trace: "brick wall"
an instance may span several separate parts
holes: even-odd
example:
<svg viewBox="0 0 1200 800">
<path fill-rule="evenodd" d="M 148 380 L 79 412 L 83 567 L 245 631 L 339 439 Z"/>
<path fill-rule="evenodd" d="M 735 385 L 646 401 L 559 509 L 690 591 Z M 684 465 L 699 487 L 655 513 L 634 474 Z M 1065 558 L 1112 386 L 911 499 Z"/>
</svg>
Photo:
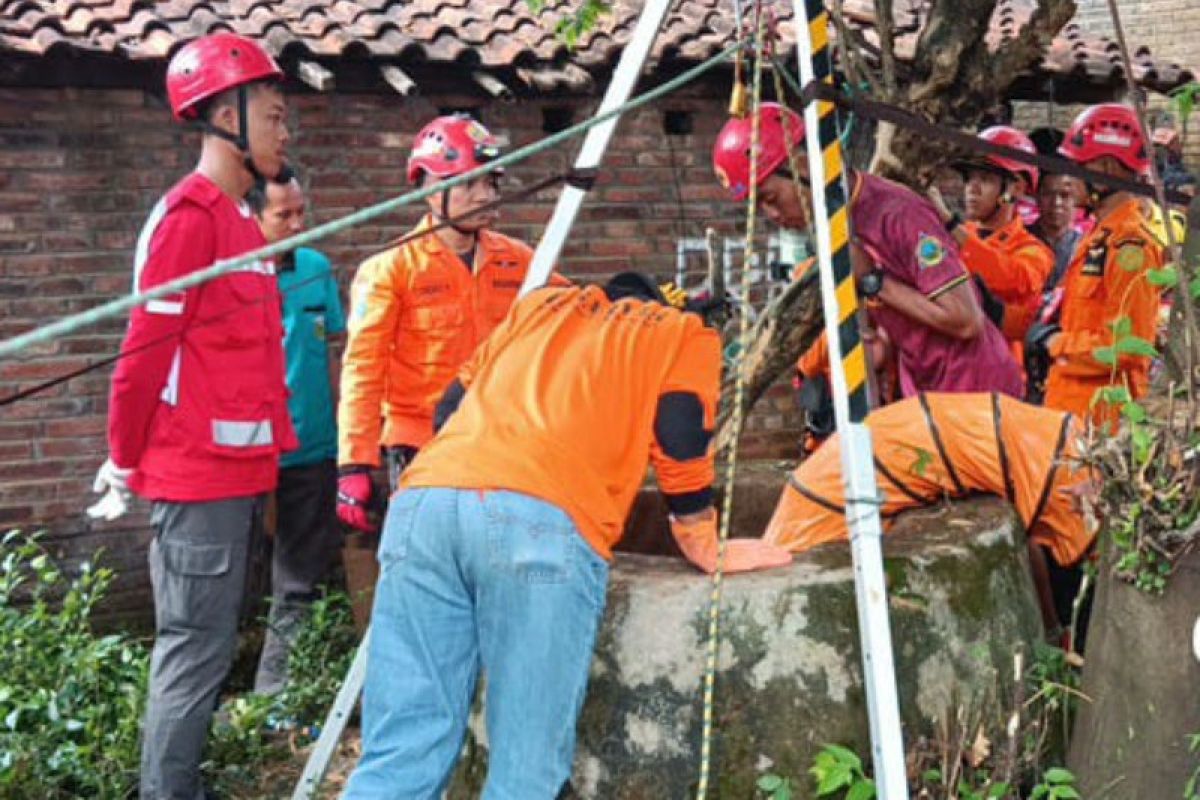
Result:
<svg viewBox="0 0 1200 800">
<path fill-rule="evenodd" d="M 1120 0 L 1119 10 L 1126 40 L 1134 57 L 1140 47 L 1148 47 L 1157 61 L 1177 63 L 1200 74 L 1200 53 L 1195 46 L 1195 32 L 1200 29 L 1200 3 L 1195 0 Z M 1115 37 L 1115 31 L 1107 0 L 1076 0 L 1078 9 L 1074 19 L 1087 32 Z M 1200 110 L 1196 110 L 1187 121 L 1187 136 L 1185 140 L 1185 161 L 1193 172 L 1200 171 Z M 1045 104 L 1025 103 L 1016 115 L 1018 124 L 1030 127 L 1047 124 L 1048 109 Z M 1052 111 L 1053 124 L 1064 130 L 1081 107 L 1060 107 Z M 1150 94 L 1149 108 L 1155 112 L 1168 106 L 1168 99 L 1162 95 Z M 1176 126 L 1181 128 L 1183 121 L 1177 119 Z"/>
<path fill-rule="evenodd" d="M 116 297 L 130 289 L 132 248 L 145 215 L 159 195 L 193 164 L 196 136 L 171 124 L 159 101 L 138 90 L 0 89 L 0 339 Z M 566 274 L 585 280 L 635 266 L 667 277 L 674 272 L 677 238 L 701 236 L 707 224 L 737 237 L 740 215 L 723 198 L 710 173 L 708 148 L 724 118 L 724 97 L 712 90 L 677 97 L 624 119 L 606 161 L 606 168 L 568 243 L 563 264 Z M 149 614 L 144 548 L 149 535 L 144 509 L 117 525 L 89 526 L 81 511 L 91 501 L 90 482 L 106 450 L 104 434 L 108 370 L 100 370 L 26 401 L 0 409 L 0 528 L 43 529 L 69 559 L 84 558 L 104 547 L 106 563 L 120 571 L 108 608 L 111 614 L 145 620 Z M 440 108 L 465 106 L 463 98 L 436 97 L 407 102 L 394 95 L 303 95 L 292 98 L 293 158 L 304 174 L 315 223 L 326 221 L 399 192 L 404 186 L 404 161 L 412 133 Z M 118 350 L 123 325 L 120 320 L 103 323 L 0 364 L 0 395 L 8 393 Z M 414 208 L 357 228 L 318 245 L 333 258 L 345 283 L 355 264 L 407 229 L 419 213 Z M 744 444 L 751 455 L 790 455 L 796 440 L 788 397 L 768 397 L 750 424 Z M 484 107 L 483 121 L 518 146 L 542 137 L 543 102 Z M 504 209 L 501 229 L 534 241 L 552 210 L 557 191 L 548 191 L 531 202 Z M 509 171 L 517 186 L 566 169 L 578 145 L 573 142 Z M 663 132 L 663 111 L 692 111 L 694 133 L 668 138 Z M 590 109 L 575 106 L 576 121 Z"/>
</svg>

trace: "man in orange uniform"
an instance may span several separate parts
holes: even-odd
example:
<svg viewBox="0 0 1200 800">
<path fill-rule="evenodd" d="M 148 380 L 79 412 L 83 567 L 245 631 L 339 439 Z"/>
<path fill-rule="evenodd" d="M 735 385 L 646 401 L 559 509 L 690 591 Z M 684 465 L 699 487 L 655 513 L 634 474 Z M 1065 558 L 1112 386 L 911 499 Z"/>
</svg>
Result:
<svg viewBox="0 0 1200 800">
<path fill-rule="evenodd" d="M 1008 157 L 990 154 L 955 165 L 963 175 L 966 219 L 950 211 L 935 190 L 930 194 L 945 226 L 958 245 L 963 262 L 969 271 L 984 283 L 988 291 L 998 302 L 992 308 L 985 300 L 985 308 L 1013 346 L 1014 355 L 1021 360 L 1021 344 L 1040 305 L 1042 289 L 1054 266 L 1054 253 L 1027 230 L 1017 210 L 1016 200 L 1037 189 L 1039 175 L 1037 168 Z M 996 125 L 981 132 L 978 138 L 990 143 L 1036 154 L 1036 149 L 1030 138 L 1016 128 Z"/>
<path fill-rule="evenodd" d="M 571 771 L 577 717 L 584 697 L 595 637 L 604 608 L 609 559 L 650 461 L 672 513 L 672 530 L 688 560 L 708 572 L 717 564 L 717 529 L 711 494 L 714 466 L 710 442 L 719 390 L 720 339 L 699 317 L 664 305 L 656 287 L 642 276 L 625 272 L 603 287 L 541 289 L 527 296 L 464 366 L 438 411 L 450 418 L 405 472 L 389 509 L 379 552 L 382 574 L 377 588 L 363 706 L 363 755 L 343 798 L 439 798 L 459 754 L 479 669 L 485 671 L 489 766 L 482 797 L 545 800 L 561 796 Z M 788 564 L 789 553 L 758 540 L 742 539 L 727 544 L 725 570 L 733 572 Z"/>
<path fill-rule="evenodd" d="M 368 514 L 374 494 L 369 471 L 380 464 L 380 448 L 384 450 L 392 487 L 408 461 L 433 435 L 433 407 L 467 357 L 506 315 L 520 288 L 532 255 L 529 246 L 490 230 L 498 218 L 495 209 L 468 216 L 472 210 L 493 203 L 498 197 L 499 170 L 428 197 L 430 212 L 413 231 L 418 234 L 438 223 L 454 219 L 451 225 L 417 237 L 366 260 L 359 269 L 352 285 L 348 337 L 341 380 L 341 399 L 338 411 L 339 445 L 339 517 L 354 528 L 372 533 L 377 527 Z M 439 116 L 417 134 L 407 168 L 408 180 L 417 185 L 462 174 L 499 157 L 499 143 L 480 123 L 466 116 Z"/>
<path fill-rule="evenodd" d="M 1066 573 L 1079 565 L 1094 540 L 1077 508 L 1077 496 L 1088 486 L 1087 472 L 1073 463 L 1080 427 L 1071 415 L 1030 405 L 1000 394 L 961 394 L 929 393 L 900 401 L 874 411 L 867 418 L 875 453 L 878 486 L 884 502 L 879 510 L 887 525 L 900 512 L 981 491 L 1007 498 L 1014 506 L 1029 534 L 1028 549 L 1047 634 L 1056 634 L 1069 607 L 1056 583 L 1072 580 Z M 847 540 L 838 438 L 836 434 L 791 474 L 763 539 L 798 553 L 824 543 Z"/>
<path fill-rule="evenodd" d="M 1044 347 L 1051 361 L 1044 404 L 1098 421 L 1116 421 L 1118 408 L 1092 404 L 1099 388 L 1124 384 L 1134 399 L 1146 393 L 1151 358 L 1143 355 L 1120 354 L 1115 366 L 1096 360 L 1096 349 L 1114 346 L 1113 326 L 1121 317 L 1129 320 L 1131 334 L 1149 342 L 1154 342 L 1161 291 L 1147 280 L 1147 271 L 1162 267 L 1163 251 L 1151 229 L 1141 200 L 1129 193 L 1098 185 L 1089 186 L 1098 223 L 1079 244 L 1066 274 L 1060 326 L 1034 327 L 1028 345 Z M 1151 159 L 1134 110 L 1121 104 L 1100 104 L 1086 109 L 1072 122 L 1059 153 L 1097 172 L 1128 180 L 1147 174 Z"/>
</svg>

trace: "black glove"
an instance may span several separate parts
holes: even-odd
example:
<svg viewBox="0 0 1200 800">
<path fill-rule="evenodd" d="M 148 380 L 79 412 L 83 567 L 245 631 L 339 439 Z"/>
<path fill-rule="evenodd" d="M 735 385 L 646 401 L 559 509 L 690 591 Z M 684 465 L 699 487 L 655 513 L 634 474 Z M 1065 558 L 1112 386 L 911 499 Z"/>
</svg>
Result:
<svg viewBox="0 0 1200 800">
<path fill-rule="evenodd" d="M 979 275 L 974 275 L 973 278 L 980 292 L 983 311 L 988 318 L 998 328 L 1002 328 L 1005 310 L 1004 304 L 993 294 Z"/>
<path fill-rule="evenodd" d="M 1043 401 L 1045 393 L 1045 384 L 1052 361 L 1048 348 L 1048 341 L 1062 330 L 1058 323 L 1035 323 L 1030 328 L 1024 341 L 1024 356 L 1027 379 L 1026 386 L 1026 401 L 1039 404 Z"/>
<path fill-rule="evenodd" d="M 828 378 L 822 375 L 814 378 L 805 378 L 801 375 L 796 397 L 798 406 L 805 413 L 805 428 L 807 433 L 816 440 L 822 440 L 835 433 L 836 425 L 831 389 Z"/>
</svg>

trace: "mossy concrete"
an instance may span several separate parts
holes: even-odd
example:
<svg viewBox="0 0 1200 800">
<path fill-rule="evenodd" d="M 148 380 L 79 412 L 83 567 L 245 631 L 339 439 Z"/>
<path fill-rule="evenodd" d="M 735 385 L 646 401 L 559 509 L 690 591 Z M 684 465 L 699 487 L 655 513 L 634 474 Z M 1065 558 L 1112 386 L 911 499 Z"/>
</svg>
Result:
<svg viewBox="0 0 1200 800">
<path fill-rule="evenodd" d="M 789 569 L 726 578 L 716 706 L 715 798 L 753 798 L 755 782 L 764 769 L 793 778 L 801 798 L 809 795 L 808 767 L 824 742 L 836 742 L 869 753 L 868 723 L 862 679 L 849 546 L 829 545 L 799 557 Z M 908 514 L 885 541 L 899 690 L 906 738 L 935 732 L 937 722 L 957 706 L 985 696 L 1003 703 L 1012 679 L 1014 651 L 1030 652 L 1041 631 L 1018 521 L 1007 505 L 995 499 L 972 499 L 950 508 Z M 573 785 L 581 798 L 644 800 L 687 797 L 695 789 L 701 726 L 701 692 L 711 583 L 679 559 L 622 553 L 615 562 L 605 619 L 596 649 L 587 701 L 581 716 Z M 486 755 L 485 737 L 476 718 L 464 761 L 450 798 L 478 797 Z"/>
</svg>

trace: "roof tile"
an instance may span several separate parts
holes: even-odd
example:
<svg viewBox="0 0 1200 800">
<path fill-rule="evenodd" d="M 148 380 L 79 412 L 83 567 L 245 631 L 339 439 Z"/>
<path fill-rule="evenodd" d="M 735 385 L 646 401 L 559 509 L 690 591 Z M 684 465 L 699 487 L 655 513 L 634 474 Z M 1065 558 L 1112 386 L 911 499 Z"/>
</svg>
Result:
<svg viewBox="0 0 1200 800">
<path fill-rule="evenodd" d="M 592 79 L 586 70 L 610 67 L 630 37 L 642 0 L 613 0 L 612 11 L 570 51 L 552 33 L 574 0 L 552 0 L 536 15 L 524 0 L 169 0 L 0 0 L 0 50 L 40 55 L 56 47 L 106 51 L 137 59 L 165 59 L 178 44 L 222 27 L 265 40 L 272 53 L 294 44 L 329 59 L 350 53 L 391 59 L 415 54 L 430 62 L 460 62 L 495 67 L 518 65 L 535 69 L 523 78 L 530 86 L 587 87 Z M 670 12 L 651 57 L 695 62 L 712 56 L 730 42 L 738 27 L 723 0 L 680 0 Z M 1035 71 L 1112 82 L 1122 75 L 1112 39 L 1088 34 L 1071 22 L 1052 43 Z M 910 60 L 933 0 L 893 0 L 897 57 Z M 993 50 L 1016 37 L 1033 13 L 1037 0 L 999 0 L 986 40 Z M 1133 66 L 1136 79 L 1148 88 L 1165 91 L 1194 78 L 1192 71 L 1156 60 L 1140 46 Z M 844 19 L 871 41 L 876 43 L 874 0 L 843 0 Z M 790 42 L 792 29 L 790 6 L 779 6 L 781 35 Z"/>
</svg>

